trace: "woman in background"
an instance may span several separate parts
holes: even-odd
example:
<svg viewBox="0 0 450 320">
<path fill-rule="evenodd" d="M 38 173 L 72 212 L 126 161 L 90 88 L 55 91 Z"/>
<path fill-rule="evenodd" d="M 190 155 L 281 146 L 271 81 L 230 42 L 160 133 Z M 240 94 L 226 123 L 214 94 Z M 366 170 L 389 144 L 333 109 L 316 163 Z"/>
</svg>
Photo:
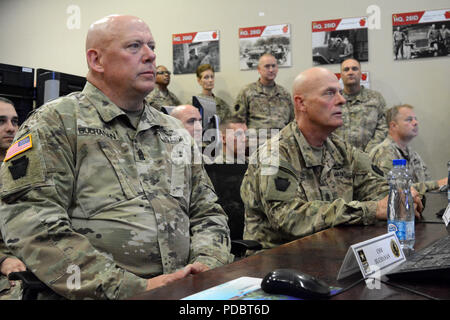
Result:
<svg viewBox="0 0 450 320">
<path fill-rule="evenodd" d="M 209 64 L 202 64 L 196 69 L 197 80 L 199 84 L 202 88 L 202 93 L 198 96 L 205 98 L 210 98 L 215 100 L 216 106 L 216 112 L 220 119 L 223 120 L 230 117 L 232 113 L 231 107 L 222 99 L 214 95 L 212 91 L 214 88 L 214 68 Z"/>
</svg>

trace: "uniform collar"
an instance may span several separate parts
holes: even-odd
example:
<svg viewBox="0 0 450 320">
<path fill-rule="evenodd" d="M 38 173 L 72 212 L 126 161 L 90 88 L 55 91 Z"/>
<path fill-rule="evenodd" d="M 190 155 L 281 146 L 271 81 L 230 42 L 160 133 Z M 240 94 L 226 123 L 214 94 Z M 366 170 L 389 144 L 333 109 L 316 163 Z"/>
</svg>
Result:
<svg viewBox="0 0 450 320">
<path fill-rule="evenodd" d="M 315 157 L 311 147 L 302 133 L 295 121 L 289 123 L 294 133 L 294 136 L 303 158 L 305 162 L 306 167 L 323 166 L 328 163 L 331 168 L 333 163 L 343 164 L 344 160 L 342 156 L 333 142 L 329 136 L 326 140 L 323 145 L 324 149 L 323 155 L 325 159 L 319 159 Z"/>
<path fill-rule="evenodd" d="M 366 94 L 366 90 L 364 86 L 362 84 L 360 90 L 358 93 L 352 94 L 346 94 L 344 91 L 344 98 L 349 101 L 361 101 L 363 96 Z"/>
<path fill-rule="evenodd" d="M 116 105 L 101 91 L 89 82 L 87 82 L 82 92 L 88 99 L 96 109 L 100 116 L 103 121 L 107 123 L 120 116 L 127 116 L 125 112 Z M 152 108 L 144 99 L 144 111 L 141 117 L 138 130 L 143 130 L 148 129 L 154 126 L 161 126 L 166 123 L 166 122 L 156 109 Z"/>
<path fill-rule="evenodd" d="M 404 150 L 399 146 L 395 140 L 394 141 L 390 135 L 388 135 L 386 139 L 388 139 L 394 146 L 402 157 L 407 160 L 409 161 L 411 152 L 411 150 L 409 146 L 406 146 L 406 150 Z"/>
</svg>

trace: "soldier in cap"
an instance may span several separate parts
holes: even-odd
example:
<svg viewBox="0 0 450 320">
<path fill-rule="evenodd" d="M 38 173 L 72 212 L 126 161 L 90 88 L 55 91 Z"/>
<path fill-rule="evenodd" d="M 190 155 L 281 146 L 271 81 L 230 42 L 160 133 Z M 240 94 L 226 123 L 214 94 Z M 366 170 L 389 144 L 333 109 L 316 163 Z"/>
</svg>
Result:
<svg viewBox="0 0 450 320">
<path fill-rule="evenodd" d="M 341 64 L 341 75 L 344 86 L 343 95 L 346 100 L 342 107 L 342 115 L 343 125 L 334 132 L 343 139 L 361 150 L 368 152 L 376 145 L 382 142 L 385 138 L 387 134 L 387 128 L 385 114 L 385 108 L 386 104 L 384 98 L 379 92 L 366 88 L 360 84 L 361 78 L 361 67 L 359 62 L 354 59 L 346 59 Z"/>
<path fill-rule="evenodd" d="M 244 239 L 256 240 L 261 243 L 265 250 L 340 224 L 372 224 L 378 219 L 386 219 L 388 185 L 385 179 L 373 170 L 368 155 L 346 143 L 332 133 L 337 128 L 342 125 L 342 106 L 345 102 L 336 76 L 330 71 L 324 68 L 312 68 L 301 73 L 294 81 L 293 92 L 295 111 L 295 119 L 270 140 L 251 155 L 248 168 L 241 186 L 241 196 L 245 206 L 245 220 Z M 417 216 L 423 207 L 417 192 L 413 190 L 417 207 Z M 277 152 L 269 152 L 275 144 Z"/>
<path fill-rule="evenodd" d="M 259 60 L 257 69 L 260 76 L 259 80 L 244 87 L 238 94 L 235 104 L 235 110 L 236 116 L 243 120 L 249 129 L 269 129 L 267 137 L 270 138 L 271 133 L 270 129 L 281 129 L 294 119 L 294 114 L 292 100 L 288 91 L 281 86 L 276 84 L 275 81 L 278 71 L 278 64 L 276 59 L 272 54 L 266 53 L 261 56 Z"/>
<path fill-rule="evenodd" d="M 87 83 L 82 91 L 52 101 L 36 110 L 21 127 L 1 169 L 0 174 L 3 184 L 0 192 L 1 204 L 0 226 L 5 245 L 50 289 L 38 297 L 80 299 L 124 299 L 170 282 L 231 262 L 229 231 L 226 214 L 216 202 L 217 198 L 204 168 L 193 163 L 192 158 L 198 152 L 192 139 L 179 121 L 152 108 L 143 100 L 155 86 L 155 42 L 147 24 L 137 17 L 122 15 L 110 15 L 96 22 L 89 28 L 86 43 L 86 54 L 88 65 Z"/>
</svg>

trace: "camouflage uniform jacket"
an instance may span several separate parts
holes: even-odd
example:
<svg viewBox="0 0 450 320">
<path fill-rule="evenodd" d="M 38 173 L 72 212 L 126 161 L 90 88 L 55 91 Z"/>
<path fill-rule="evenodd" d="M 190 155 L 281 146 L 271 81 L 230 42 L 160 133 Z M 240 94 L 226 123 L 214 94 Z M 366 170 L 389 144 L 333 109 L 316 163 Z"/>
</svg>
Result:
<svg viewBox="0 0 450 320">
<path fill-rule="evenodd" d="M 407 160 L 407 166 L 410 173 L 411 173 L 414 184 L 414 188 L 422 194 L 427 193 L 425 192 L 439 188 L 437 181 L 432 181 L 428 169 L 426 165 L 417 152 L 413 151 L 408 145 L 406 150 L 402 150 L 398 144 L 389 136 L 380 144 L 372 149 L 369 155 L 374 165 L 381 169 L 386 177 L 388 172 L 393 168 L 392 160 L 397 159 L 403 159 Z"/>
<path fill-rule="evenodd" d="M 388 194 L 388 184 L 382 177 L 373 171 L 367 154 L 345 143 L 335 135 L 331 135 L 324 143 L 322 159 L 317 158 L 294 121 L 250 156 L 248 168 L 241 186 L 241 196 L 245 206 L 245 222 L 244 239 L 255 240 L 261 243 L 264 249 L 271 248 L 288 242 L 343 223 L 368 225 L 375 222 L 377 202 Z M 274 143 L 279 145 L 278 167 L 275 161 L 268 158 Z"/>
<path fill-rule="evenodd" d="M 362 86 L 360 92 L 355 95 L 348 95 L 344 93 L 343 95 L 347 101 L 342 107 L 342 113 L 343 125 L 334 132 L 347 142 L 364 151 L 368 152 L 376 145 L 382 142 L 386 137 L 388 130 L 385 115 L 385 108 L 386 104 L 384 99 L 381 94 L 373 90 L 367 89 Z"/>
<path fill-rule="evenodd" d="M 248 128 L 261 129 L 266 129 L 270 128 L 277 129 L 281 129 L 294 119 L 294 109 L 292 100 L 290 94 L 282 87 L 276 84 L 272 87 L 266 87 L 261 84 L 259 80 L 243 88 L 238 95 L 235 104 L 235 108 L 236 116 L 240 118 L 246 122 Z"/>
<path fill-rule="evenodd" d="M 123 299 L 144 291 L 146 287 L 146 278 L 173 272 L 189 263 L 202 262 L 211 268 L 228 263 L 231 259 L 227 218 L 223 210 L 216 202 L 217 198 L 210 181 L 202 165 L 194 164 L 192 157 L 202 158 L 190 136 L 178 120 L 157 111 L 146 104 L 137 129 L 132 126 L 127 115 L 91 84 L 87 83 L 83 91 L 53 101 L 35 111 L 17 133 L 16 140 L 31 135 L 32 147 L 8 160 L 2 167 L 0 174 L 3 184 L 1 191 L 0 226 L 5 243 L 18 258 L 56 293 L 69 299 Z M 74 267 L 78 267 L 81 273 L 81 289 L 71 291 L 66 284 Z"/>
<path fill-rule="evenodd" d="M 150 105 L 159 111 L 161 111 L 162 106 L 176 106 L 181 105 L 181 103 L 174 93 L 173 93 L 169 90 L 167 90 L 167 94 L 165 94 L 160 90 L 158 86 L 155 86 L 151 93 L 147 95 L 145 99 Z"/>
</svg>

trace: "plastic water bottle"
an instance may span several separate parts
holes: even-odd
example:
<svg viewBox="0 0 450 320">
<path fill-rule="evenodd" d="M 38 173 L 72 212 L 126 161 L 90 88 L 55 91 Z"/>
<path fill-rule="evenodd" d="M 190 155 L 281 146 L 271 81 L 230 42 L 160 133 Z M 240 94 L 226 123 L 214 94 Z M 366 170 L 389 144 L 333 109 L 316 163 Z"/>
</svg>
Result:
<svg viewBox="0 0 450 320">
<path fill-rule="evenodd" d="M 388 179 L 390 187 L 390 191 L 388 201 L 387 218 L 388 216 L 388 232 L 395 231 L 403 250 L 414 250 L 415 238 L 415 219 L 413 198 L 410 189 L 412 181 L 407 168 L 406 167 L 406 159 L 395 159 L 393 162 L 393 168 L 388 174 Z"/>
</svg>

